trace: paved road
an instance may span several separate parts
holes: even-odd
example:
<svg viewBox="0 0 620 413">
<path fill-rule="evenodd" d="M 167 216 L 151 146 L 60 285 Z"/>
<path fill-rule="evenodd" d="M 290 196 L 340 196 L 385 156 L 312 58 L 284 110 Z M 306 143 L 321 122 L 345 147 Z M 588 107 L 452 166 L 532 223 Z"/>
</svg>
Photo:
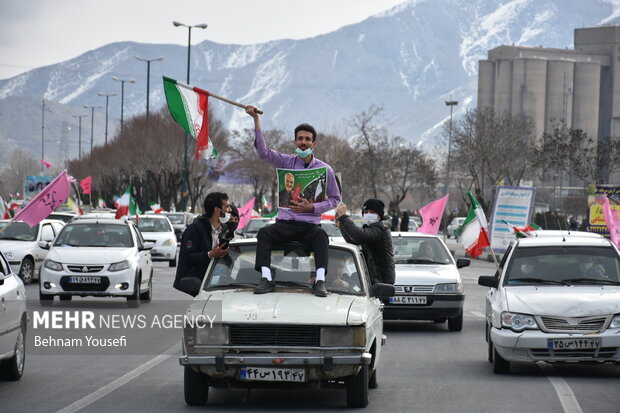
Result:
<svg viewBox="0 0 620 413">
<path fill-rule="evenodd" d="M 486 359 L 486 346 L 483 336 L 484 288 L 476 284 L 477 276 L 493 274 L 493 264 L 475 259 L 470 267 L 462 269 L 466 292 L 464 327 L 462 332 L 448 332 L 447 325 L 424 322 L 386 322 L 386 333 L 388 338 L 379 370 L 379 388 L 370 392 L 370 404 L 366 411 L 399 412 L 564 412 L 569 413 L 592 412 L 620 412 L 620 367 L 516 365 L 511 376 L 494 376 Z M 183 398 L 183 370 L 177 362 L 179 335 L 177 330 L 161 330 L 143 339 L 144 354 L 129 356 L 28 354 L 24 378 L 19 382 L 0 382 L 0 412 L 71 412 L 75 411 L 102 412 L 166 412 L 196 410 L 185 406 Z M 342 411 L 345 401 L 345 389 L 289 391 L 212 389 L 207 409 L 222 411 Z M 156 263 L 153 305 L 162 300 L 187 300 L 184 296 L 170 288 L 174 271 L 165 265 Z M 77 299 L 70 303 L 56 303 L 54 309 L 73 309 L 96 308 L 129 315 L 134 310 L 125 308 L 124 303 L 117 299 Z M 28 298 L 37 298 L 37 284 L 27 287 Z"/>
</svg>

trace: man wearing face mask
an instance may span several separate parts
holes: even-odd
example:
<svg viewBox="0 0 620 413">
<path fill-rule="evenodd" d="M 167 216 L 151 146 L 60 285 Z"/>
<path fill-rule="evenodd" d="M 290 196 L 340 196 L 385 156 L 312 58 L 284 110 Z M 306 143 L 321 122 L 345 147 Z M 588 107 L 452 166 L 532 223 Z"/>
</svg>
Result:
<svg viewBox="0 0 620 413">
<path fill-rule="evenodd" d="M 294 143 L 296 147 L 294 155 L 285 154 L 275 151 L 267 146 L 261 130 L 260 119 L 254 106 L 246 106 L 246 112 L 254 118 L 255 132 L 255 146 L 260 159 L 269 163 L 277 168 L 288 169 L 313 169 L 323 167 L 327 168 L 327 199 L 313 203 L 301 196 L 296 200 L 291 199 L 289 209 L 279 209 L 278 216 L 275 223 L 262 228 L 257 234 L 258 242 L 255 267 L 262 275 L 259 283 L 253 292 L 259 294 L 275 291 L 275 284 L 273 280 L 270 266 L 272 245 L 290 241 L 299 241 L 311 245 L 314 252 L 316 271 L 316 280 L 312 287 L 312 292 L 319 297 L 324 297 L 328 294 L 325 285 L 325 276 L 328 265 L 328 246 L 329 240 L 327 235 L 320 225 L 320 220 L 323 213 L 336 207 L 340 201 L 340 191 L 332 168 L 324 162 L 314 158 L 313 149 L 316 144 L 316 131 L 310 124 L 301 124 L 295 128 L 295 138 Z"/>
<path fill-rule="evenodd" d="M 357 227 L 347 214 L 347 207 L 343 204 L 339 205 L 336 212 L 336 219 L 342 234 L 347 242 L 362 246 L 362 250 L 370 272 L 372 283 L 394 284 L 395 278 L 395 272 L 394 255 L 391 234 L 391 222 L 384 214 L 384 203 L 377 199 L 367 199 L 362 208 L 363 217 L 368 222 L 361 228 Z"/>
<path fill-rule="evenodd" d="M 228 252 L 227 245 L 219 243 L 220 233 L 226 229 L 224 225 L 230 217 L 228 198 L 227 194 L 218 192 L 208 193 L 204 200 L 204 214 L 196 218 L 185 230 L 182 235 L 177 270 L 173 287 L 194 296 L 198 295 L 198 291 L 184 291 L 181 287 L 181 278 L 194 277 L 202 281 L 211 259 L 225 256 Z"/>
</svg>

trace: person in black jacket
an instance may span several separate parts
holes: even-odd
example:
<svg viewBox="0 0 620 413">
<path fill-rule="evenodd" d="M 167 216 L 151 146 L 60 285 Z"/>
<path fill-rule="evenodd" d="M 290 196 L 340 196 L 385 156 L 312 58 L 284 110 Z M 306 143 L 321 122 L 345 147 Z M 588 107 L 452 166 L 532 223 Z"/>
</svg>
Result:
<svg viewBox="0 0 620 413">
<path fill-rule="evenodd" d="M 370 272 L 372 283 L 381 283 L 394 284 L 395 278 L 395 269 L 390 220 L 384 214 L 384 204 L 381 200 L 375 199 L 368 199 L 364 204 L 362 208 L 363 217 L 367 220 L 368 224 L 364 224 L 362 228 L 357 227 L 353 221 L 348 217 L 346 205 L 342 204 L 338 206 L 336 213 L 336 218 L 340 229 L 343 236 L 347 242 L 362 246 L 362 250 Z"/>
<path fill-rule="evenodd" d="M 223 246 L 218 242 L 224 224 L 230 217 L 227 193 L 213 192 L 206 196 L 204 202 L 204 214 L 196 218 L 185 230 L 182 235 L 177 270 L 173 287 L 194 296 L 200 291 L 187 291 L 181 288 L 181 278 L 193 277 L 200 281 L 204 278 L 208 266 L 212 258 L 225 256 L 228 252 L 227 246 Z"/>
<path fill-rule="evenodd" d="M 407 211 L 404 211 L 402 215 L 401 221 L 400 224 L 400 231 L 403 232 L 408 232 L 409 224 L 409 215 Z"/>
</svg>

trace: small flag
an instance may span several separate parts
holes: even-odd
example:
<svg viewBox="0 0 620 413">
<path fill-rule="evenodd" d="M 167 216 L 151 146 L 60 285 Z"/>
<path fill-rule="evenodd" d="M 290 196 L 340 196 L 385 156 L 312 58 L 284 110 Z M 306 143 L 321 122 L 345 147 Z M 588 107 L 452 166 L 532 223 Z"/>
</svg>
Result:
<svg viewBox="0 0 620 413">
<path fill-rule="evenodd" d="M 541 227 L 534 223 L 529 224 L 524 227 L 517 227 L 512 225 L 506 221 L 502 219 L 501 221 L 508 226 L 509 226 L 517 238 L 524 238 L 529 237 L 531 236 L 530 232 L 539 230 L 542 228 Z"/>
<path fill-rule="evenodd" d="M 106 208 L 106 206 L 107 206 L 105 202 L 102 198 L 98 198 L 98 208 Z"/>
<path fill-rule="evenodd" d="M 129 185 L 121 197 L 118 201 L 117 211 L 115 216 L 116 220 L 123 216 L 127 215 L 131 216 L 132 215 L 138 216 L 141 212 L 131 194 L 131 185 Z"/>
<path fill-rule="evenodd" d="M 178 123 L 193 137 L 197 139 L 197 143 L 195 159 L 215 159 L 218 155 L 209 138 L 208 109 L 208 102 L 209 92 L 177 81 L 171 78 L 163 77 L 164 83 L 164 89 L 169 111 L 174 120 Z"/>
<path fill-rule="evenodd" d="M 91 193 L 92 185 L 92 176 L 88 176 L 88 177 L 80 181 L 80 187 L 82 188 L 83 194 L 89 194 Z"/>
<path fill-rule="evenodd" d="M 467 253 L 470 257 L 475 258 L 480 255 L 486 246 L 490 246 L 490 242 L 488 237 L 487 222 L 484 212 L 476 199 L 470 191 L 468 195 L 471 205 L 466 220 L 459 228 L 455 230 L 455 234 L 458 238 L 458 242 L 465 247 Z"/>
<path fill-rule="evenodd" d="M 248 221 L 251 219 L 253 212 L 253 208 L 255 200 L 254 196 L 250 201 L 243 206 L 238 208 L 239 214 L 239 220 L 238 229 L 242 229 L 246 226 Z"/>
<path fill-rule="evenodd" d="M 163 212 L 163 208 L 159 205 L 159 203 L 154 202 L 150 202 L 149 204 L 152 211 L 157 214 Z"/>
<path fill-rule="evenodd" d="M 72 198 L 73 197 L 69 197 L 67 200 L 67 205 L 71 211 L 77 214 L 78 215 L 83 215 L 83 212 L 81 208 L 76 204 Z"/>
<path fill-rule="evenodd" d="M 262 197 L 263 208 L 271 209 L 271 205 L 270 204 L 265 196 L 264 194 Z"/>
<path fill-rule="evenodd" d="M 40 161 L 45 167 L 49 169 L 50 168 L 54 166 L 50 163 L 42 159 Z"/>
<path fill-rule="evenodd" d="M 612 210 L 611 208 L 610 201 L 606 194 L 604 194 L 603 213 L 607 227 L 608 227 L 611 241 L 616 247 L 620 248 L 620 218 L 617 210 Z"/>
<path fill-rule="evenodd" d="M 449 195 L 445 195 L 445 196 L 422 207 L 419 211 L 419 215 L 421 216 L 423 224 L 416 232 L 436 235 L 439 233 L 440 226 Z"/>
<path fill-rule="evenodd" d="M 32 228 L 52 213 L 56 208 L 64 203 L 68 197 L 70 192 L 70 185 L 66 169 L 64 170 L 48 185 L 38 194 L 23 208 L 13 217 L 13 220 L 26 222 Z"/>
<path fill-rule="evenodd" d="M 10 219 L 11 217 L 9 210 L 10 211 L 8 206 L 2 198 L 1 196 L 0 198 L 0 219 Z"/>
</svg>

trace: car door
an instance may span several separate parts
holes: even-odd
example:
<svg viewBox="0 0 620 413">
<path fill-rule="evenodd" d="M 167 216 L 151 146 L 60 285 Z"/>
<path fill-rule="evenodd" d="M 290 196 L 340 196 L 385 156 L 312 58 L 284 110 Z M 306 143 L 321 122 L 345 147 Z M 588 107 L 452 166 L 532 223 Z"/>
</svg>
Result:
<svg viewBox="0 0 620 413">
<path fill-rule="evenodd" d="M 52 242 L 55 238 L 55 234 L 51 224 L 47 223 L 41 226 L 38 238 L 35 246 L 33 252 L 35 262 L 34 265 L 34 274 L 38 274 L 38 270 L 46 256 L 47 256 L 48 250 L 43 249 L 38 245 L 38 241 Z"/>
<path fill-rule="evenodd" d="M 152 260 L 150 250 L 144 250 L 144 246 L 145 242 L 140 232 L 136 227 L 132 225 L 131 227 L 135 235 L 138 248 L 138 265 L 141 270 L 142 276 L 141 283 L 142 287 L 146 287 L 148 285 L 152 270 Z"/>
<path fill-rule="evenodd" d="M 0 286 L 0 355 L 14 350 L 15 342 L 17 336 L 22 314 L 25 310 L 25 291 L 21 279 L 12 273 L 8 262 L 2 254 L 0 254 L 0 279 L 2 284 Z"/>
</svg>

